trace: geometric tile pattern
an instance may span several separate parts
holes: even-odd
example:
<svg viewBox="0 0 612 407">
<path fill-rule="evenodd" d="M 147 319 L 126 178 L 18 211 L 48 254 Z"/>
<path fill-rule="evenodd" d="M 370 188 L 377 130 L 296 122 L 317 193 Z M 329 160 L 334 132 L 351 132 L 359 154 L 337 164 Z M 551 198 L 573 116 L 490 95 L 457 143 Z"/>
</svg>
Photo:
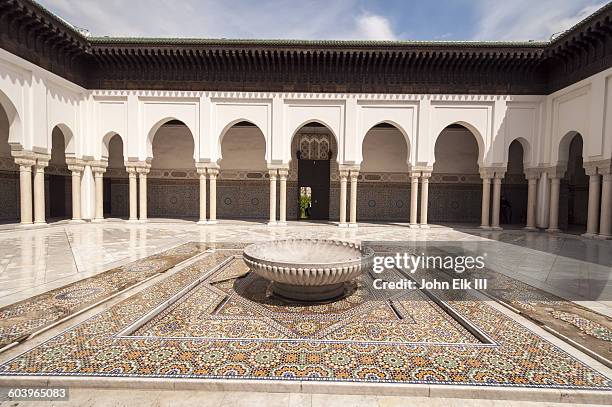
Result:
<svg viewBox="0 0 612 407">
<path fill-rule="evenodd" d="M 41 329 L 102 300 L 133 285 L 143 281 L 156 274 L 165 272 L 173 266 L 206 250 L 206 245 L 198 243 L 186 243 L 154 255 L 109 270 L 89 278 L 84 279 L 4 307 L 0 309 L 0 347 L 25 339 L 31 334 Z"/>
<path fill-rule="evenodd" d="M 356 280 L 349 288 L 348 294 L 341 300 L 325 304 L 310 305 L 284 302 L 271 295 L 268 281 L 254 274 L 247 274 L 248 266 L 239 258 L 234 260 L 226 267 L 214 273 L 178 301 L 138 329 L 133 335 L 143 337 L 188 337 L 215 339 L 313 339 L 321 340 L 379 342 L 476 343 L 480 341 L 419 291 L 392 292 L 372 289 L 372 276 L 366 274 Z M 398 273 L 389 272 L 384 278 L 388 280 L 402 278 Z"/>
<path fill-rule="evenodd" d="M 612 381 L 484 302 L 471 297 L 467 291 L 461 299 L 443 298 L 454 310 L 491 339 L 492 343 L 479 343 L 455 325 L 455 342 L 439 344 L 440 324 L 449 324 L 447 315 L 429 323 L 429 342 L 415 342 L 398 332 L 397 342 L 372 341 L 375 331 L 368 332 L 372 321 L 392 321 L 400 315 L 405 316 L 405 325 L 419 329 L 424 313 L 441 313 L 434 307 L 420 309 L 413 307 L 415 298 L 408 298 L 401 308 L 368 308 L 367 302 L 383 301 L 365 292 L 367 276 L 334 311 L 329 303 L 325 311 L 307 307 L 287 310 L 264 294 L 264 283 L 249 274 L 243 276 L 239 259 L 231 261 L 241 250 L 216 250 L 164 279 L 0 366 L 1 375 L 55 375 L 251 379 L 316 380 L 504 386 L 517 386 L 612 390 Z M 250 329 L 239 329 L 240 324 L 230 323 L 234 331 L 209 326 L 211 321 L 231 320 L 231 316 L 262 322 L 264 326 L 254 336 Z M 171 307 L 131 333 L 121 334 L 153 312 L 160 304 L 176 298 L 179 292 L 192 284 L 194 288 Z M 315 321 L 314 330 L 296 329 L 295 324 L 307 320 Z M 343 323 L 337 330 L 326 331 L 328 319 Z M 217 272 L 221 263 L 230 268 L 222 279 Z M 173 327 L 167 327 L 171 313 L 180 323 Z M 351 325 L 339 339 L 333 334 Z M 393 304 L 404 299 L 393 297 Z M 174 337 L 177 333 L 191 336 Z M 253 318 L 243 318 L 253 313 Z"/>
</svg>

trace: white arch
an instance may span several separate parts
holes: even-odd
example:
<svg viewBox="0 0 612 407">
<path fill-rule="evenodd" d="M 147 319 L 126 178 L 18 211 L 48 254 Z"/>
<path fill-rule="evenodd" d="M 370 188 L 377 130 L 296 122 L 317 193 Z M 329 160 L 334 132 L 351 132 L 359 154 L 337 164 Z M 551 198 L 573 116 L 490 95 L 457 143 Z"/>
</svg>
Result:
<svg viewBox="0 0 612 407">
<path fill-rule="evenodd" d="M 573 130 L 568 132 L 561 138 L 559 142 L 555 165 L 566 165 L 569 160 L 569 151 L 571 143 L 576 136 L 581 136 L 583 143 L 582 154 L 584 159 L 584 152 L 585 150 L 584 145 L 584 141 L 585 141 L 580 132 Z"/>
<path fill-rule="evenodd" d="M 106 161 L 109 157 L 109 144 L 112 138 L 116 136 L 120 138 L 122 142 L 122 150 L 124 159 L 128 158 L 127 157 L 127 147 L 125 141 L 121 135 L 117 132 L 113 131 L 110 131 L 104 135 L 102 139 L 102 151 L 101 158 Z"/>
<path fill-rule="evenodd" d="M 523 167 L 526 168 L 530 167 L 534 165 L 533 161 L 531 144 L 528 140 L 523 137 L 518 136 L 510 140 L 507 144 L 504 149 L 504 161 L 507 165 L 509 158 L 509 151 L 511 144 L 515 141 L 519 142 L 522 147 L 523 151 Z"/>
<path fill-rule="evenodd" d="M 266 162 L 268 162 L 269 156 L 269 148 L 268 139 L 265 132 L 254 121 L 244 118 L 238 118 L 240 119 L 235 119 L 226 124 L 222 129 L 219 135 L 217 145 L 217 152 L 218 156 L 217 163 L 222 159 L 222 151 L 221 147 L 222 145 L 223 139 L 229 130 L 235 125 L 241 122 L 247 122 L 254 125 L 260 132 L 264 139 L 264 152 L 265 150 L 264 158 Z"/>
<path fill-rule="evenodd" d="M 168 116 L 159 120 L 151 126 L 147 134 L 146 145 L 146 150 L 147 158 L 152 159 L 153 155 L 152 147 L 154 138 L 157 133 L 162 126 L 167 123 L 174 120 L 179 121 L 185 126 L 187 127 L 192 138 L 194 147 L 193 157 L 197 162 L 197 142 L 193 130 L 187 125 L 185 121 L 172 116 Z M 124 144 L 124 155 L 125 153 L 125 142 Z"/>
<path fill-rule="evenodd" d="M 336 143 L 336 147 L 338 151 L 331 152 L 336 155 L 336 161 L 340 164 L 340 144 L 337 136 L 330 125 L 319 119 L 315 118 L 311 118 L 304 121 L 300 124 L 292 131 L 291 136 L 289 143 L 286 143 L 286 147 L 287 149 L 284 156 L 289 157 L 289 161 L 293 160 L 293 156 L 291 150 L 291 146 L 295 137 L 300 130 L 307 125 L 311 123 L 317 123 L 325 127 L 331 134 L 333 136 Z"/>
<path fill-rule="evenodd" d="M 76 145 L 74 134 L 70 127 L 64 123 L 58 123 L 51 127 L 51 133 L 56 127 L 60 130 L 64 138 L 65 146 L 65 150 L 64 152 L 66 157 L 76 157 L 76 150 L 75 143 Z M 49 152 L 52 146 L 52 142 L 50 140 L 49 145 Z M 51 138 L 52 134 L 49 134 L 50 139 Z"/>
<path fill-rule="evenodd" d="M 359 162 L 363 162 L 363 143 L 364 143 L 368 133 L 372 130 L 377 126 L 384 123 L 392 125 L 396 129 L 403 135 L 407 147 L 407 151 L 406 164 L 411 165 L 411 153 L 412 147 L 409 135 L 403 127 L 396 122 L 392 120 L 385 119 L 378 122 L 373 125 L 362 134 L 358 145 L 359 149 Z"/>
<path fill-rule="evenodd" d="M 16 108 L 15 106 L 6 94 L 0 90 L 0 105 L 4 110 L 7 116 L 9 124 L 9 136 L 8 140 L 9 144 L 18 146 L 23 147 L 24 144 L 22 123 Z"/>
<path fill-rule="evenodd" d="M 465 121 L 453 121 L 455 122 L 450 122 L 441 127 L 440 130 L 435 133 L 436 135 L 433 141 L 431 155 L 435 161 L 435 146 L 437 142 L 439 137 L 444 130 L 451 125 L 456 124 L 460 125 L 464 127 L 471 132 L 471 134 L 475 137 L 478 147 L 478 160 L 477 162 L 479 167 L 483 165 L 484 160 L 485 146 L 484 140 L 480 132 L 477 127 L 470 123 Z"/>
</svg>

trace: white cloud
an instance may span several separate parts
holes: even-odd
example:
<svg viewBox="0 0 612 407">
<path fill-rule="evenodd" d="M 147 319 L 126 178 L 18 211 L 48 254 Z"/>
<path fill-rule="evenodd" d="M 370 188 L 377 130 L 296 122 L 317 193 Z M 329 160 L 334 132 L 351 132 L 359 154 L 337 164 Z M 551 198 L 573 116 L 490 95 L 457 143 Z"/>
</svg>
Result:
<svg viewBox="0 0 612 407">
<path fill-rule="evenodd" d="M 473 39 L 480 40 L 547 40 L 555 33 L 566 30 L 604 5 L 606 3 L 598 3 L 594 4 L 588 0 L 519 0 L 511 1 L 481 0 L 475 4 L 480 15 L 480 21 Z"/>
<path fill-rule="evenodd" d="M 359 9 L 358 0 L 302 0 L 298 2 L 279 0 L 240 1 L 224 2 L 213 0 L 181 0 L 180 4 L 173 0 L 134 0 L 127 2 L 123 0 L 40 0 L 43 5 L 76 26 L 87 29 L 96 36 L 198 37 L 221 38 L 286 38 L 309 39 L 395 39 L 389 20 L 383 16 Z"/>
<path fill-rule="evenodd" d="M 379 15 L 363 13 L 355 19 L 357 28 L 356 37 L 369 40 L 395 40 L 396 37 L 392 30 L 391 25 L 388 19 Z"/>
</svg>

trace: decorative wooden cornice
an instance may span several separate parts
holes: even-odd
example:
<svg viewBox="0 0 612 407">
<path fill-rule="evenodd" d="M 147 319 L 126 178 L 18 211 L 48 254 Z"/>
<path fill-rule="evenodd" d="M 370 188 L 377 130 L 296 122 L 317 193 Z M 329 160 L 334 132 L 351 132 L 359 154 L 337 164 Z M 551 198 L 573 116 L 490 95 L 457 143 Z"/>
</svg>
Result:
<svg viewBox="0 0 612 407">
<path fill-rule="evenodd" d="M 182 38 L 134 38 L 86 37 L 77 29 L 31 0 L 0 0 L 0 47 L 87 88 L 100 89 L 201 91 L 355 93 L 547 94 L 612 66 L 612 3 L 608 4 L 551 42 L 481 42 L 365 41 L 242 40 Z"/>
</svg>

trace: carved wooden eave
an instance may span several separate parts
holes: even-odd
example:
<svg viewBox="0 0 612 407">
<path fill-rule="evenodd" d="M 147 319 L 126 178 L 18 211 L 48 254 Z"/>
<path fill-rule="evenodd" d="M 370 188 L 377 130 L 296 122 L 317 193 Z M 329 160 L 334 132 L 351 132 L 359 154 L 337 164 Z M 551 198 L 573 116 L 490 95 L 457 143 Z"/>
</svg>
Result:
<svg viewBox="0 0 612 407">
<path fill-rule="evenodd" d="M 229 40 L 219 39 L 85 37 L 72 26 L 31 0 L 0 0 L 0 47 L 87 88 L 96 89 L 273 92 L 432 94 L 437 93 L 464 94 L 547 94 L 612 66 L 612 4 L 608 4 L 551 42 L 469 42 L 372 41 Z"/>
</svg>

